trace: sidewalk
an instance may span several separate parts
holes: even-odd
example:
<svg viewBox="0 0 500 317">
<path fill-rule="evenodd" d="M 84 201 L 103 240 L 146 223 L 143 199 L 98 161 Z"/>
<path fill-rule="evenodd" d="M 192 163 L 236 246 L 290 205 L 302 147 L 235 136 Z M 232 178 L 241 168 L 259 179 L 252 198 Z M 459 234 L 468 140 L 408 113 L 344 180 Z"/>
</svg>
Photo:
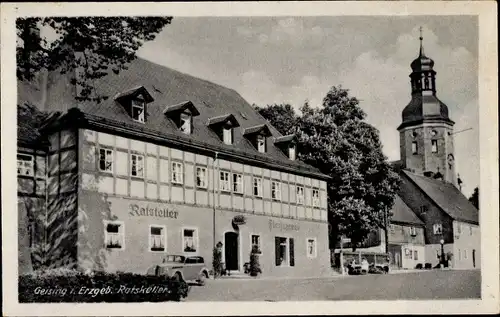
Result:
<svg viewBox="0 0 500 317">
<path fill-rule="evenodd" d="M 252 277 L 248 275 L 241 274 L 237 274 L 229 276 L 223 276 L 215 279 L 211 276 L 210 281 L 244 281 L 271 280 L 297 280 L 318 279 L 341 278 L 348 275 L 343 276 L 338 273 L 332 273 L 328 275 L 316 276 L 284 276 L 280 277 L 260 275 L 256 277 Z"/>
</svg>

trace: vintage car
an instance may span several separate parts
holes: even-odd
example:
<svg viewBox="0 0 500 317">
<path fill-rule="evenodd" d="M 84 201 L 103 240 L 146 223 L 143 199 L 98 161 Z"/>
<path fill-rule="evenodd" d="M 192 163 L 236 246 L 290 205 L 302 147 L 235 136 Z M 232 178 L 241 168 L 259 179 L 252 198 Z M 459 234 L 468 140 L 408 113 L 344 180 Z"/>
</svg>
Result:
<svg viewBox="0 0 500 317">
<path fill-rule="evenodd" d="M 162 275 L 175 277 L 184 282 L 194 281 L 200 285 L 205 285 L 206 280 L 209 276 L 209 270 L 205 267 L 204 258 L 200 256 L 168 255 L 167 255 L 161 264 L 154 265 L 147 270 L 147 275 Z"/>
</svg>

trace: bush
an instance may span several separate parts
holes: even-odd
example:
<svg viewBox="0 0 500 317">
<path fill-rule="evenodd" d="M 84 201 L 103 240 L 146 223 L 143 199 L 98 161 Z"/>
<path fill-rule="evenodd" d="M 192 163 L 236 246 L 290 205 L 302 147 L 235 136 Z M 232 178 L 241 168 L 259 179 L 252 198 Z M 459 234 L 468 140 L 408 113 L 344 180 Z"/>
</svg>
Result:
<svg viewBox="0 0 500 317">
<path fill-rule="evenodd" d="M 260 266 L 259 259 L 260 250 L 259 250 L 257 246 L 254 245 L 252 248 L 250 255 L 250 257 L 249 272 L 251 276 L 256 276 L 260 273 L 262 273 Z"/>
<path fill-rule="evenodd" d="M 58 269 L 19 275 L 18 298 L 20 303 L 41 302 L 146 302 L 179 301 L 182 297 L 187 297 L 189 290 L 187 283 L 164 276 L 151 276 L 129 273 L 107 273 L 101 272 L 85 273 L 74 270 L 59 270 Z M 59 274 L 63 271 L 67 274 Z"/>
<path fill-rule="evenodd" d="M 415 268 L 418 269 L 422 269 L 423 267 L 422 263 L 418 263 Z"/>
<path fill-rule="evenodd" d="M 432 269 L 432 264 L 430 263 L 425 263 L 425 269 Z"/>
</svg>

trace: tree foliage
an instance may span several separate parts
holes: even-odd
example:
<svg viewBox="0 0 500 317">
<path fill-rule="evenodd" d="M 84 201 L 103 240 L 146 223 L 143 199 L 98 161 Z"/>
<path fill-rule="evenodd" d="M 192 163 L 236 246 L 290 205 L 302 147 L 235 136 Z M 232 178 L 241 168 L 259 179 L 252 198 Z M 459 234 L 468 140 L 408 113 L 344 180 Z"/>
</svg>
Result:
<svg viewBox="0 0 500 317">
<path fill-rule="evenodd" d="M 263 108 L 255 107 L 263 116 L 283 134 L 295 133 L 298 140 L 298 159 L 315 167 L 332 178 L 328 183 L 328 205 L 329 221 L 331 225 L 330 242 L 332 248 L 340 236 L 350 237 L 354 248 L 362 242 L 373 229 L 385 227 L 384 212 L 392 207 L 399 179 L 388 163 L 383 153 L 378 130 L 364 121 L 367 114 L 359 107 L 359 99 L 349 96 L 349 90 L 333 86 L 325 97 L 321 107 L 313 108 L 307 103 L 301 107 L 300 114 L 295 113 L 291 105 L 269 105 Z"/>
<path fill-rule="evenodd" d="M 18 18 L 16 23 L 18 42 L 16 55 L 17 59 L 17 80 L 29 81 L 35 78 L 36 74 L 43 70 L 58 70 L 63 74 L 67 72 L 77 70 L 80 75 L 73 80 L 72 84 L 77 85 L 81 88 L 79 99 L 101 101 L 109 96 L 96 96 L 92 81 L 107 75 L 110 70 L 117 74 L 122 70 L 126 69 L 126 65 L 135 59 L 137 51 L 145 41 L 151 41 L 167 25 L 171 23 L 172 17 L 55 17 L 41 18 L 31 17 L 29 18 Z M 49 40 L 40 30 L 51 31 L 56 34 L 53 40 Z"/>
<path fill-rule="evenodd" d="M 473 192 L 471 196 L 470 195 L 469 200 L 478 210 L 479 208 L 479 189 L 480 188 L 476 187 Z"/>
</svg>

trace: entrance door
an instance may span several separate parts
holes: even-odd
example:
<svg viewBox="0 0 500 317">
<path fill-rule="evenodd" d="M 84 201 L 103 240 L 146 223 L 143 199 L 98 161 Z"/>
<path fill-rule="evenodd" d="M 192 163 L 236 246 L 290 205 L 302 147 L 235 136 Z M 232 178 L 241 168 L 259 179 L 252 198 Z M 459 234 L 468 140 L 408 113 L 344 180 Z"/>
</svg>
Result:
<svg viewBox="0 0 500 317">
<path fill-rule="evenodd" d="M 474 269 L 476 267 L 475 262 L 475 258 L 476 254 L 475 254 L 476 252 L 475 251 L 477 250 L 473 249 L 472 252 L 472 257 L 473 265 Z"/>
<path fill-rule="evenodd" d="M 234 232 L 226 232 L 224 236 L 225 241 L 224 246 L 225 244 L 225 263 L 226 269 L 231 271 L 235 271 L 239 270 L 239 263 L 238 258 L 239 260 L 238 239 L 239 241 L 238 233 Z"/>
</svg>

